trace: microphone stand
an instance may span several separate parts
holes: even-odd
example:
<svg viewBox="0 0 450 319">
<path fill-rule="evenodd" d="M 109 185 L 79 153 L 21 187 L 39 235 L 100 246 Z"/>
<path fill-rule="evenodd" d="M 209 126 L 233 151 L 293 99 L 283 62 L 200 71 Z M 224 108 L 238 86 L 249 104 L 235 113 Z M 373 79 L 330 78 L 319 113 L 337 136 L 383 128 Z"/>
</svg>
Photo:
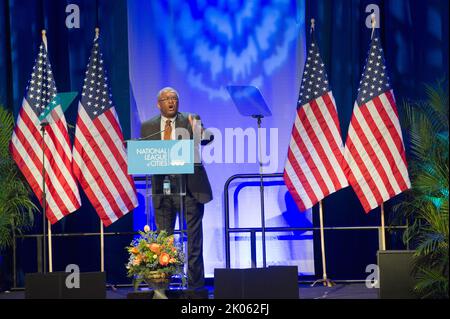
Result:
<svg viewBox="0 0 450 319">
<path fill-rule="evenodd" d="M 151 137 L 155 136 L 164 132 L 169 128 L 167 126 L 166 128 L 160 131 L 152 133 L 144 137 L 137 138 L 133 139 L 124 140 L 123 142 L 124 144 L 129 141 L 137 141 L 146 140 Z"/>
</svg>

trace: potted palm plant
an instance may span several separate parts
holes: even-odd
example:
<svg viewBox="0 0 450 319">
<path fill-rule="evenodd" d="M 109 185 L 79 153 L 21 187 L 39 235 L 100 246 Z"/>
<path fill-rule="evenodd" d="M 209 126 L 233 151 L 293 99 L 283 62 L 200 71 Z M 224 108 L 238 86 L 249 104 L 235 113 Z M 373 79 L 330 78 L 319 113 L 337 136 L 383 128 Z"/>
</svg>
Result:
<svg viewBox="0 0 450 319">
<path fill-rule="evenodd" d="M 427 96 L 425 101 L 403 102 L 403 122 L 406 133 L 405 137 L 408 147 L 407 152 L 409 169 L 412 187 L 406 194 L 405 200 L 394 207 L 394 212 L 407 218 L 410 224 L 403 238 L 414 249 L 413 262 L 413 275 L 415 280 L 414 291 L 420 298 L 448 298 L 449 266 L 449 229 L 448 210 L 449 190 L 448 186 L 449 162 L 449 119 L 448 90 L 444 81 L 439 81 L 435 86 L 425 85 Z"/>
<path fill-rule="evenodd" d="M 34 221 L 33 213 L 38 209 L 31 199 L 31 190 L 12 158 L 8 146 L 11 138 L 14 125 L 14 119 L 12 113 L 6 110 L 4 107 L 0 106 L 0 251 L 1 255 L 6 256 L 11 252 L 7 250 L 11 248 L 14 233 L 20 233 L 24 230 L 32 226 Z"/>
</svg>

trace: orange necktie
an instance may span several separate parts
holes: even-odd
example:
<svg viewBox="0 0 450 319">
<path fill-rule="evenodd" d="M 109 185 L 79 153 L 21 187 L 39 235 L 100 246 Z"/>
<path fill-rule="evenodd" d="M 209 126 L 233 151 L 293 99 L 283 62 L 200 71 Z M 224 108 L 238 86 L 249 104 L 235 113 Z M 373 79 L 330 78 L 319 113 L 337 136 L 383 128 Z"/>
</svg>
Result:
<svg viewBox="0 0 450 319">
<path fill-rule="evenodd" d="M 164 135 L 163 139 L 166 140 L 171 140 L 172 131 L 171 120 L 166 120 L 165 127 Z"/>
</svg>

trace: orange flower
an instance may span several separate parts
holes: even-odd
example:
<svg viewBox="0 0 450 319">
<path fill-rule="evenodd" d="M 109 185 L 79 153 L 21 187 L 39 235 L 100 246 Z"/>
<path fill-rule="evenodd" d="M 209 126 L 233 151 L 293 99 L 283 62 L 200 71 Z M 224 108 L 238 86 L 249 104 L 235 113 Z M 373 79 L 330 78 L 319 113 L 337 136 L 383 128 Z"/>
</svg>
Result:
<svg viewBox="0 0 450 319">
<path fill-rule="evenodd" d="M 176 259 L 174 258 L 170 258 L 169 263 L 176 263 Z"/>
<path fill-rule="evenodd" d="M 156 254 L 159 255 L 161 251 L 161 249 L 160 245 L 156 243 L 152 243 L 152 245 L 151 243 L 149 249 Z"/>
<path fill-rule="evenodd" d="M 139 251 L 137 247 L 133 247 L 130 251 L 135 255 L 136 255 L 140 252 Z"/>
<path fill-rule="evenodd" d="M 164 266 L 168 265 L 170 258 L 169 254 L 165 253 L 162 253 L 160 257 L 159 256 L 159 261 L 160 265 Z"/>
<path fill-rule="evenodd" d="M 173 251 L 171 252 L 176 252 L 176 248 L 174 247 L 173 246 L 171 250 Z"/>
<path fill-rule="evenodd" d="M 138 265 L 140 264 L 142 260 L 142 256 L 141 255 L 137 255 L 133 261 L 133 265 Z"/>
</svg>

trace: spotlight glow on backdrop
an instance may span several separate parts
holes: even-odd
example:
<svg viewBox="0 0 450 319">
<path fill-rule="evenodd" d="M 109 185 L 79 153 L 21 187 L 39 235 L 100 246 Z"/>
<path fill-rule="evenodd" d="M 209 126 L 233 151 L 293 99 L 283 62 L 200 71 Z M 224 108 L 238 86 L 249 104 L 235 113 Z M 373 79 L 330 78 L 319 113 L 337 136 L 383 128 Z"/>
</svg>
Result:
<svg viewBox="0 0 450 319">
<path fill-rule="evenodd" d="M 263 168 L 265 173 L 283 172 L 291 130 L 295 115 L 299 84 L 305 57 L 304 3 L 295 1 L 171 1 L 129 1 L 128 6 L 129 69 L 131 96 L 131 123 L 132 137 L 139 137 L 141 123 L 158 114 L 156 106 L 156 94 L 162 87 L 171 86 L 178 90 L 180 97 L 180 111 L 200 114 L 204 126 L 213 128 L 215 135 L 214 143 L 203 150 L 212 162 L 205 165 L 212 185 L 214 200 L 206 205 L 203 223 L 205 269 L 207 278 L 213 275 L 214 268 L 225 268 L 224 237 L 224 185 L 227 179 L 234 174 L 259 172 L 256 153 L 256 120 L 239 115 L 226 89 L 226 85 L 253 85 L 259 88 L 267 104 L 271 109 L 274 116 L 263 119 L 263 158 L 268 159 Z M 295 232 L 266 233 L 267 265 L 298 265 L 300 274 L 314 275 L 314 262 L 312 232 Z M 312 227 L 311 211 L 299 212 L 281 179 L 267 182 L 265 189 L 266 227 L 282 226 L 299 227 Z M 258 180 L 239 180 L 230 185 L 230 205 L 231 227 L 260 227 L 259 185 Z M 247 268 L 251 266 L 250 255 L 250 234 L 239 233 L 232 236 L 231 249 L 231 267 L 236 268 Z M 145 222 L 145 194 L 143 185 L 138 185 L 140 196 L 140 207 L 135 212 L 135 228 L 142 228 Z M 240 142 L 234 133 L 240 129 L 248 133 L 243 141 L 245 154 L 237 153 L 236 148 Z M 261 238 L 257 235 L 257 250 L 258 266 L 262 267 Z"/>
</svg>

